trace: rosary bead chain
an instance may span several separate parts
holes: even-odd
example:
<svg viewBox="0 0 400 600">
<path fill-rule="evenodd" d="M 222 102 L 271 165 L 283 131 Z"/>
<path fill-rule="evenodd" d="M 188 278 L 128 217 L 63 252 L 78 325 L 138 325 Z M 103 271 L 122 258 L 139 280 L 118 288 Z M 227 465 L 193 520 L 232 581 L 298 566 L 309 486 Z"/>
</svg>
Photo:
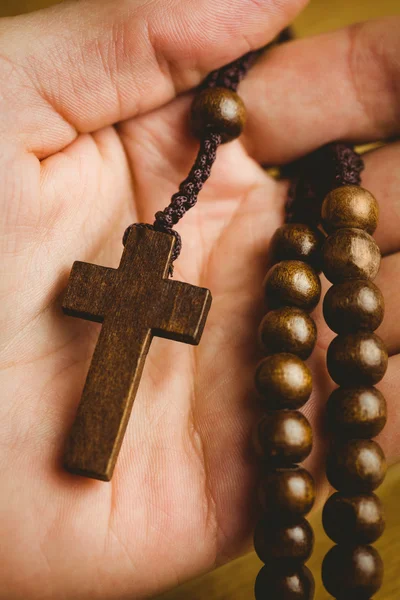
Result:
<svg viewBox="0 0 400 600">
<path fill-rule="evenodd" d="M 383 577 L 383 564 L 378 552 L 368 544 L 378 540 L 384 529 L 385 523 L 382 505 L 373 492 L 383 481 L 387 468 L 384 454 L 378 443 L 370 439 L 380 433 L 386 423 L 387 413 L 385 398 L 373 385 L 381 380 L 387 370 L 388 354 L 382 340 L 372 332 L 382 323 L 384 310 L 383 295 L 371 281 L 377 274 L 381 260 L 379 248 L 370 234 L 375 231 L 378 218 L 378 205 L 372 194 L 356 186 L 343 186 L 331 191 L 323 201 L 321 214 L 324 228 L 330 234 L 324 244 L 322 254 L 323 272 L 333 284 L 324 300 L 324 316 L 331 329 L 339 334 L 330 344 L 327 355 L 327 366 L 332 379 L 341 386 L 332 393 L 328 401 L 327 410 L 328 425 L 334 437 L 327 459 L 327 479 L 337 492 L 328 499 L 323 510 L 323 525 L 328 536 L 338 544 L 330 550 L 323 561 L 322 577 L 326 590 L 338 600 L 369 600 L 381 586 Z"/>
<path fill-rule="evenodd" d="M 312 392 L 312 374 L 303 360 L 309 357 L 315 346 L 317 333 L 315 323 L 309 314 L 319 301 L 322 287 L 317 271 L 323 239 L 320 232 L 302 224 L 289 224 L 278 229 L 272 241 L 272 254 L 277 262 L 269 271 L 264 282 L 266 304 L 269 310 L 259 326 L 259 344 L 265 356 L 256 368 L 255 383 L 266 411 L 254 432 L 253 442 L 256 453 L 263 461 L 263 472 L 259 489 L 259 500 L 263 515 L 255 530 L 254 544 L 258 556 L 266 565 L 259 573 L 255 587 L 256 600 L 273 597 L 297 600 L 311 600 L 314 596 L 314 582 L 311 573 L 304 565 L 312 553 L 314 537 L 311 525 L 303 518 L 311 509 L 315 500 L 314 482 L 309 472 L 298 466 L 312 451 L 312 429 L 306 417 L 297 410 L 307 402 Z"/>
</svg>

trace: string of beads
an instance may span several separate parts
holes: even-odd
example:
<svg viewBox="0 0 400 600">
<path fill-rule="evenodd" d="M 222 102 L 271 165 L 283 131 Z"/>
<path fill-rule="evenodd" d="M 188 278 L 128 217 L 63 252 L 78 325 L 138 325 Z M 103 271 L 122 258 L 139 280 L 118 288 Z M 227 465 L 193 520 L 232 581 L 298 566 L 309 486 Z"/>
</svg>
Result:
<svg viewBox="0 0 400 600">
<path fill-rule="evenodd" d="M 326 533 L 336 544 L 325 557 L 322 568 L 323 581 L 327 591 L 339 600 L 354 598 L 368 600 L 381 588 L 383 576 L 383 564 L 379 554 L 370 544 L 377 540 L 383 532 L 385 523 L 381 502 L 373 492 L 383 481 L 386 471 L 385 457 L 379 444 L 371 439 L 380 433 L 386 422 L 386 403 L 382 394 L 373 386 L 383 378 L 387 368 L 388 354 L 383 342 L 374 332 L 381 323 L 384 315 L 384 304 L 381 292 L 372 282 L 378 271 L 381 258 L 379 248 L 371 235 L 376 229 L 378 218 L 378 205 L 375 198 L 365 189 L 355 186 L 335 188 L 325 199 L 322 208 L 322 224 L 328 235 L 322 251 L 323 273 L 333 285 L 326 294 L 323 307 L 326 323 L 337 335 L 329 346 L 327 357 L 327 366 L 331 377 L 339 387 L 330 396 L 327 407 L 327 423 L 334 439 L 327 460 L 327 478 L 336 491 L 326 502 L 323 512 L 323 523 Z"/>
<path fill-rule="evenodd" d="M 373 332 L 382 322 L 384 310 L 382 293 L 372 282 L 379 268 L 380 252 L 371 235 L 376 229 L 379 205 L 371 194 L 357 185 L 348 185 L 349 181 L 359 181 L 364 162 L 351 148 L 340 143 L 320 149 L 302 162 L 322 166 L 307 182 L 304 172 L 297 180 L 297 190 L 313 190 L 308 196 L 294 194 L 289 203 L 289 221 L 296 214 L 307 223 L 289 223 L 278 229 L 273 239 L 274 265 L 265 279 L 265 293 L 269 310 L 259 328 L 261 347 L 268 356 L 260 362 L 256 372 L 256 387 L 263 396 L 267 411 L 256 428 L 254 449 L 266 462 L 260 486 L 260 502 L 263 514 L 255 532 L 254 543 L 258 556 L 266 564 L 258 575 L 255 590 L 256 600 L 274 597 L 289 600 L 311 600 L 314 595 L 314 583 L 311 574 L 304 564 L 311 554 L 313 537 L 311 529 L 303 516 L 311 508 L 314 496 L 312 478 L 303 468 L 292 464 L 303 460 L 311 450 L 311 430 L 304 416 L 294 410 L 302 406 L 311 392 L 310 376 L 301 360 L 309 357 L 315 344 L 315 324 L 307 313 L 316 303 L 318 282 L 315 269 L 322 268 L 327 278 L 334 284 L 325 296 L 323 309 L 327 324 L 338 335 L 330 345 L 327 356 L 328 372 L 339 386 L 328 400 L 327 418 L 333 441 L 327 461 L 327 478 L 336 491 L 325 504 L 323 522 L 326 533 L 336 544 L 323 560 L 322 575 L 325 588 L 338 600 L 368 600 L 381 587 L 383 572 L 382 560 L 371 544 L 382 534 L 385 524 L 382 504 L 373 492 L 383 480 L 386 470 L 384 455 L 379 445 L 370 438 L 379 434 L 386 422 L 386 404 L 382 395 L 374 386 L 385 374 L 388 358 L 383 342 Z M 307 487 L 311 490 L 308 504 L 302 495 L 300 513 L 296 494 Z M 330 183 L 333 188 L 322 203 L 317 191 L 324 189 Z M 312 196 L 315 206 L 312 219 L 307 209 Z M 321 222 L 327 238 L 314 226 Z M 329 172 L 336 175 L 325 181 L 320 180 Z M 333 165 L 325 161 L 327 157 L 333 158 Z M 289 486 L 295 475 L 297 484 Z M 316 209 L 321 214 L 317 222 Z"/>
<path fill-rule="evenodd" d="M 311 600 L 314 595 L 314 578 L 304 563 L 310 558 L 313 549 L 314 535 L 311 526 L 305 518 L 315 502 L 315 486 L 311 474 L 299 464 L 309 455 L 312 449 L 312 431 L 310 423 L 299 410 L 308 400 L 312 391 L 312 373 L 304 361 L 311 355 L 316 342 L 317 332 L 315 323 L 309 313 L 317 306 L 321 295 L 319 272 L 323 236 L 319 230 L 302 223 L 287 223 L 277 230 L 272 240 L 272 256 L 274 264 L 264 280 L 265 299 L 268 310 L 259 327 L 260 348 L 266 354 L 256 369 L 255 383 L 265 410 L 254 432 L 254 447 L 263 464 L 259 490 L 259 499 L 262 515 L 255 529 L 254 546 L 258 556 L 265 565 L 258 575 L 255 586 L 256 600 L 271 598 L 290 600 Z"/>
</svg>

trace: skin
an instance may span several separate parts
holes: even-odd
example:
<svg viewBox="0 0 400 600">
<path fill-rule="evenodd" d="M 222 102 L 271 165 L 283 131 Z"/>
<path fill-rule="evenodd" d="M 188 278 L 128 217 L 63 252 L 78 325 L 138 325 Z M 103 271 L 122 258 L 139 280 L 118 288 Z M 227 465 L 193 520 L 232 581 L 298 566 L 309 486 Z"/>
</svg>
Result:
<svg viewBox="0 0 400 600">
<path fill-rule="evenodd" d="M 123 230 L 134 221 L 151 221 L 155 211 L 165 206 L 192 164 L 198 145 L 188 136 L 186 120 L 191 98 L 190 91 L 209 71 L 270 40 L 305 5 L 303 1 L 223 0 L 115 1 L 69 3 L 32 15 L 0 21 L 0 253 L 0 298 L 0 385 L 3 393 L 0 408 L 0 599 L 145 599 L 248 550 L 256 515 L 254 495 L 258 469 L 249 449 L 250 431 L 259 414 L 252 392 L 257 327 L 263 313 L 261 282 L 268 267 L 268 246 L 275 229 L 282 223 L 287 184 L 269 179 L 258 163 L 284 163 L 336 138 L 368 141 L 398 134 L 399 70 L 398 20 L 365 25 L 276 48 L 254 68 L 240 89 L 250 114 L 244 138 L 221 148 L 211 179 L 202 191 L 199 204 L 179 226 L 185 246 L 175 268 L 175 278 L 211 288 L 214 302 L 200 347 L 196 348 L 156 339 L 150 353 L 112 484 L 70 476 L 60 466 L 63 445 L 75 413 L 100 327 L 62 315 L 61 298 L 74 259 L 112 266 L 119 264 Z M 384 292 L 388 314 L 379 331 L 391 354 L 388 373 L 380 386 L 392 410 L 387 428 L 379 440 L 389 457 L 395 458 L 399 445 L 399 416 L 393 409 L 400 383 L 400 326 L 397 283 L 400 272 L 398 223 L 399 143 L 368 154 L 363 184 L 381 200 L 381 220 L 375 237 L 386 255 L 376 282 Z M 325 450 L 322 418 L 331 383 L 325 368 L 326 348 L 332 336 L 316 310 L 320 341 L 310 363 L 314 373 L 314 394 L 305 409 L 315 431 L 315 448 L 306 465 L 315 475 L 321 503 L 328 493 L 322 468 Z"/>
</svg>

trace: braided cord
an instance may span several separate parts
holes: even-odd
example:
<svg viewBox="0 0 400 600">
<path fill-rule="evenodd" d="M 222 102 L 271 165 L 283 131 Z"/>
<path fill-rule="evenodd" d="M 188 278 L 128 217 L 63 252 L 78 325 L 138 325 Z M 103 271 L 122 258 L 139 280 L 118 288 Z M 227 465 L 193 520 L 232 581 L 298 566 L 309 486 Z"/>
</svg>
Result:
<svg viewBox="0 0 400 600">
<path fill-rule="evenodd" d="M 190 208 L 196 205 L 199 193 L 210 176 L 212 167 L 216 159 L 217 151 L 222 142 L 220 134 L 205 132 L 204 138 L 200 142 L 200 147 L 193 166 L 185 180 L 179 186 L 179 190 L 172 197 L 169 205 L 164 210 L 156 212 L 154 224 L 140 223 L 134 224 L 128 227 L 124 234 L 123 241 L 124 245 L 132 227 L 140 227 L 170 234 L 175 237 L 175 241 L 170 270 L 170 276 L 173 272 L 173 263 L 178 257 L 182 248 L 181 235 L 173 228 Z M 235 61 L 211 73 L 201 85 L 201 89 L 217 87 L 223 87 L 235 91 L 249 69 L 264 49 L 248 53 Z"/>
<path fill-rule="evenodd" d="M 346 185 L 361 185 L 361 174 L 364 168 L 364 162 L 361 156 L 356 152 L 352 146 L 342 143 L 334 143 L 322 147 L 309 155 L 282 169 L 282 175 L 290 179 L 291 183 L 286 204 L 286 222 L 301 222 L 314 226 L 319 223 L 322 203 L 326 195 L 334 188 Z"/>
</svg>

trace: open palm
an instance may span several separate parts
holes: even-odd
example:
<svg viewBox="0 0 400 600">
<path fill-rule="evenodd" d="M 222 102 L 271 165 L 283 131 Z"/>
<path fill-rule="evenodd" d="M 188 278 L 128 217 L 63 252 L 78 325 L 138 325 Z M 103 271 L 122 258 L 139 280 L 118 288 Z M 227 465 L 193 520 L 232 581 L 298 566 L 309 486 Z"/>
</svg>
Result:
<svg viewBox="0 0 400 600">
<path fill-rule="evenodd" d="M 332 117 L 329 134 L 312 132 L 306 140 L 286 141 L 287 154 L 274 155 L 261 145 L 250 105 L 257 102 L 256 86 L 287 60 L 287 52 L 310 58 L 311 48 L 279 49 L 258 65 L 242 89 L 251 113 L 247 137 L 220 149 L 217 164 L 197 206 L 180 225 L 184 246 L 174 277 L 212 290 L 213 304 L 199 348 L 154 339 L 112 482 L 108 484 L 69 475 L 60 466 L 63 446 L 73 420 L 100 326 L 63 316 L 60 302 L 72 262 L 76 259 L 114 267 L 120 262 L 123 229 L 132 222 L 151 222 L 154 213 L 165 206 L 190 167 L 198 147 L 187 133 L 188 95 L 171 100 L 177 91 L 189 90 L 209 70 L 272 38 L 302 3 L 288 1 L 283 9 L 271 2 L 229 2 L 202 33 L 195 24 L 214 10 L 212 1 L 184 2 L 174 1 L 174 23 L 156 2 L 97 3 L 100 16 L 93 16 L 93 1 L 65 7 L 0 24 L 2 100 L 1 199 L 4 215 L 1 226 L 1 316 L 0 499 L 0 597 L 9 600 L 24 598 L 127 599 L 147 597 L 226 560 L 247 548 L 254 515 L 254 493 L 257 471 L 249 450 L 249 433 L 259 411 L 253 396 L 252 377 L 257 356 L 256 329 L 263 310 L 261 283 L 268 266 L 268 241 L 284 219 L 285 184 L 271 180 L 256 161 L 287 160 L 336 136 Z M 310 363 L 315 373 L 315 390 L 306 411 L 315 426 L 315 449 L 308 463 L 322 488 L 322 415 L 330 384 L 324 366 L 324 354 L 331 335 L 316 314 L 320 329 L 318 346 Z M 386 229 L 377 231 L 387 257 L 380 274 L 389 316 L 398 311 L 390 278 L 400 262 L 394 253 L 400 246 L 387 208 L 382 211 Z M 388 166 L 400 152 L 395 146 L 370 155 L 366 178 L 371 189 L 390 203 L 395 183 L 385 186 Z M 400 332 L 386 323 L 380 331 L 393 355 L 383 389 L 390 402 L 400 378 L 396 371 Z M 65 51 L 50 59 L 61 15 L 71 39 L 63 40 Z M 193 15 L 193 28 L 187 41 L 177 35 L 177 25 Z M 383 442 L 386 451 L 395 452 L 394 418 Z M 40 28 L 51 31 L 36 48 L 33 32 Z M 17 33 L 24 38 L 23 53 L 12 45 Z M 271 130 L 261 134 L 263 142 L 280 137 Z M 266 122 L 269 114 L 265 106 L 257 115 Z M 375 130 L 366 130 L 365 138 L 377 137 Z M 82 23 L 94 30 L 89 36 Z M 144 40 L 151 41 L 151 56 Z M 232 53 L 223 46 L 236 45 Z"/>
</svg>

